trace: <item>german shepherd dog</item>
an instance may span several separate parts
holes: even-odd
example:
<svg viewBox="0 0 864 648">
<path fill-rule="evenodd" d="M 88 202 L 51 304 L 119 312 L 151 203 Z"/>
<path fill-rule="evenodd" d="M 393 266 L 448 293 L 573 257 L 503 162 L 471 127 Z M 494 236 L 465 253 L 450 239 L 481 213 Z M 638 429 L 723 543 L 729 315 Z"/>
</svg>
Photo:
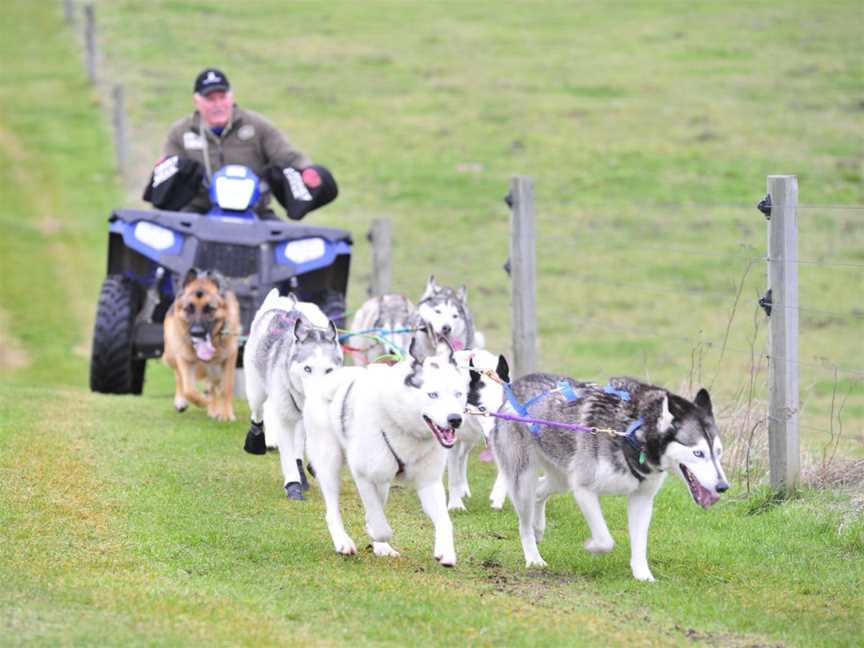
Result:
<svg viewBox="0 0 864 648">
<path fill-rule="evenodd" d="M 190 402 L 200 407 L 206 407 L 210 417 L 220 421 L 234 421 L 233 394 L 238 347 L 238 338 L 241 332 L 240 311 L 238 302 L 233 292 L 224 289 L 225 280 L 216 273 L 191 269 L 184 278 L 182 290 L 166 313 L 164 321 L 164 362 L 175 371 L 176 383 L 174 405 L 178 412 L 185 412 Z M 206 385 L 205 394 L 200 393 L 196 386 L 196 380 L 204 380 Z"/>
<path fill-rule="evenodd" d="M 509 400 L 499 413 L 512 413 L 517 404 L 524 411 L 530 402 L 529 418 L 573 425 L 578 430 L 541 424 L 535 427 L 505 419 L 497 421 L 492 433 L 492 449 L 519 518 L 520 537 L 527 567 L 546 566 L 536 546 L 545 533 L 545 502 L 553 492 L 571 491 L 592 533 L 584 548 L 591 553 L 607 553 L 615 546 L 600 508 L 600 495 L 626 495 L 631 554 L 630 566 L 636 580 L 654 581 L 647 560 L 647 543 L 654 498 L 670 472 L 681 476 L 697 506 L 711 507 L 729 487 L 721 463 L 722 446 L 714 419 L 709 393 L 702 388 L 692 402 L 664 389 L 628 378 L 612 378 L 606 387 L 547 374 L 531 374 L 514 381 L 512 390 L 516 404 Z M 546 474 L 541 478 L 536 477 L 541 469 Z"/>
</svg>

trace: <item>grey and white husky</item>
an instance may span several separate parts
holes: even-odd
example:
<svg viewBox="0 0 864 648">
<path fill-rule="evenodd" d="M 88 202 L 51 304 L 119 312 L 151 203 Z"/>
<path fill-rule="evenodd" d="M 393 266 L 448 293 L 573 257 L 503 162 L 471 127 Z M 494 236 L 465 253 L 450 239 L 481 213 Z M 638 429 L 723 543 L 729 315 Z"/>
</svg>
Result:
<svg viewBox="0 0 864 648">
<path fill-rule="evenodd" d="M 584 547 L 591 553 L 611 552 L 614 544 L 600 508 L 599 495 L 626 495 L 631 553 L 630 563 L 633 576 L 639 580 L 654 580 L 647 561 L 647 542 L 654 498 L 669 472 L 677 473 L 687 485 L 695 503 L 707 509 L 729 488 L 721 463 L 722 447 L 708 392 L 702 388 L 692 402 L 666 390 L 628 378 L 612 379 L 606 387 L 546 374 L 532 374 L 516 380 L 511 387 L 515 398 L 522 405 L 539 396 L 528 410 L 528 417 L 598 429 L 594 434 L 546 425 L 532 426 L 507 420 L 498 420 L 492 433 L 492 448 L 507 485 L 507 492 L 519 516 L 519 532 L 527 567 L 546 565 L 536 546 L 545 533 L 545 502 L 552 493 L 571 490 L 592 534 Z M 508 403 L 500 412 L 514 414 L 514 406 Z M 539 470 L 546 472 L 538 481 Z"/>
<path fill-rule="evenodd" d="M 408 298 L 400 294 L 389 293 L 368 299 L 356 313 L 352 321 L 348 343 L 353 352 L 354 364 L 363 365 L 373 362 L 378 358 L 392 354 L 393 348 L 385 345 L 375 339 L 372 335 L 385 339 L 399 352 L 403 354 L 407 351 L 412 335 L 408 330 L 411 326 L 411 318 L 414 311 L 414 305 Z M 373 335 L 363 333 L 372 330 Z"/>
<path fill-rule="evenodd" d="M 423 294 L 417 304 L 415 323 L 429 325 L 435 335 L 446 338 L 456 350 L 465 349 L 482 348 L 484 344 L 483 335 L 476 331 L 473 318 L 467 304 L 467 288 L 463 285 L 457 290 L 437 284 L 434 275 L 430 275 Z"/>
<path fill-rule="evenodd" d="M 305 441 L 302 420 L 302 410 L 309 385 L 342 365 L 343 357 L 335 325 L 315 304 L 299 301 L 292 295 L 280 297 L 277 289 L 272 289 L 255 315 L 244 351 L 245 384 L 251 415 L 251 424 L 244 449 L 254 454 L 263 454 L 268 446 L 278 445 L 284 480 L 283 485 L 287 496 L 292 499 L 303 500 L 302 490 L 308 489 L 303 463 Z"/>
<path fill-rule="evenodd" d="M 326 376 L 308 393 L 303 413 L 309 457 L 326 504 L 326 520 L 333 544 L 338 554 L 356 554 L 356 545 L 344 528 L 339 507 L 340 470 L 344 462 L 348 464 L 365 508 L 366 531 L 371 538 L 374 554 L 381 556 L 399 556 L 390 544 L 393 533 L 384 513 L 391 483 L 398 478 L 412 482 L 427 516 L 432 520 L 435 530 L 433 555 L 442 565 L 453 566 L 456 560 L 452 524 L 447 510 L 443 479 L 447 451 L 456 442 L 456 430 L 462 423 L 467 397 L 467 379 L 455 364 L 451 347 L 444 341 L 439 342 L 434 355 L 423 356 L 412 340 L 408 357 L 395 365 L 371 364 L 365 367 L 343 367 Z"/>
</svg>

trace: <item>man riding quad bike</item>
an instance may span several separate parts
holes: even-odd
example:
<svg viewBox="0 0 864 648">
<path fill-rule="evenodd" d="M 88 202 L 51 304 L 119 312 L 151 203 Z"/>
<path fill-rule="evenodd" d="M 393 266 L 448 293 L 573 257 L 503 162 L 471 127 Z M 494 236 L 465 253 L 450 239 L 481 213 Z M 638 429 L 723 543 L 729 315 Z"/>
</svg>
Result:
<svg viewBox="0 0 864 648">
<path fill-rule="evenodd" d="M 315 302 L 339 327 L 343 326 L 352 241 L 349 231 L 303 225 L 277 219 L 268 202 L 271 195 L 284 207 L 289 218 L 295 221 L 335 199 L 339 190 L 330 172 L 290 147 L 274 127 L 260 116 L 234 106 L 225 74 L 208 68 L 195 81 L 196 114 L 174 125 L 166 145 L 167 156 L 155 166 L 143 196 L 156 210 L 117 209 L 109 216 L 108 267 L 97 307 L 91 361 L 90 385 L 93 392 L 141 394 L 147 359 L 163 355 L 163 319 L 189 269 L 218 271 L 240 302 L 243 344 L 258 306 L 274 286 L 284 295 L 291 291 L 301 300 Z M 225 111 L 226 97 L 231 109 Z"/>
</svg>

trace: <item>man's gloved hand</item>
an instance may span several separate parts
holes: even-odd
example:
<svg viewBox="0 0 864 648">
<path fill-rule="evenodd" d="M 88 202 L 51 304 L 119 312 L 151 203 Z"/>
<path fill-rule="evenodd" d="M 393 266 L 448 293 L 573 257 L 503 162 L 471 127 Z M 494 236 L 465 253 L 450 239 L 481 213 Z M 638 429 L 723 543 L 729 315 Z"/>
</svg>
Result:
<svg viewBox="0 0 864 648">
<path fill-rule="evenodd" d="M 204 165 L 194 160 L 176 155 L 162 159 L 156 164 L 143 193 L 142 198 L 159 209 L 172 210 L 178 210 L 185 206 L 201 192 L 205 174 Z"/>
<path fill-rule="evenodd" d="M 308 167 L 302 170 L 302 178 L 305 185 L 311 189 L 316 188 L 321 185 L 322 179 L 315 167 Z"/>
<path fill-rule="evenodd" d="M 298 171 L 292 168 L 269 167 L 265 172 L 265 178 L 274 196 L 285 209 L 289 218 L 293 220 L 300 220 L 309 212 L 331 202 L 338 194 L 338 188 L 332 174 L 324 166 L 314 165 Z"/>
</svg>

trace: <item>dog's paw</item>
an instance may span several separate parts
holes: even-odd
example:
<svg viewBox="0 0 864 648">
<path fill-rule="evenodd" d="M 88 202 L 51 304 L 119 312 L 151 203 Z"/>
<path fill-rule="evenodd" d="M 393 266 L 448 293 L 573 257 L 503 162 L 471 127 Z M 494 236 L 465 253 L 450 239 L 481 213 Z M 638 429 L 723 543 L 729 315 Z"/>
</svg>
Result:
<svg viewBox="0 0 864 648">
<path fill-rule="evenodd" d="M 543 568 L 547 567 L 547 562 L 543 559 L 539 555 L 533 558 L 526 559 L 526 568 L 532 569 L 537 568 Z"/>
<path fill-rule="evenodd" d="M 219 422 L 233 422 L 237 420 L 231 408 L 226 408 L 215 406 L 208 408 L 208 416 Z"/>
<path fill-rule="evenodd" d="M 346 535 L 341 536 L 333 539 L 335 551 L 341 555 L 356 555 L 357 551 L 356 546 L 351 538 Z"/>
<path fill-rule="evenodd" d="M 596 540 L 592 538 L 585 542 L 584 546 L 587 551 L 593 554 L 603 554 L 611 552 L 614 546 L 614 542 L 611 538 L 606 540 Z"/>
<path fill-rule="evenodd" d="M 293 500 L 304 501 L 305 497 L 302 490 L 301 484 L 298 482 L 290 482 L 284 485 L 284 490 L 288 498 Z"/>
<path fill-rule="evenodd" d="M 456 556 L 454 551 L 450 551 L 446 552 L 443 552 L 434 556 L 441 566 L 447 567 L 451 567 L 455 566 L 456 562 Z"/>
<path fill-rule="evenodd" d="M 252 423 L 246 437 L 244 445 L 244 450 L 250 454 L 263 455 L 267 453 L 267 448 L 264 437 L 263 428 L 259 425 Z"/>
<path fill-rule="evenodd" d="M 302 459 L 297 459 L 296 462 L 301 482 L 300 481 L 302 491 L 308 491 L 310 488 L 308 480 L 304 468 Z"/>
<path fill-rule="evenodd" d="M 465 511 L 467 510 L 461 498 L 455 498 L 451 497 L 448 506 L 448 510 L 453 511 Z"/>
<path fill-rule="evenodd" d="M 184 399 L 175 399 L 174 404 L 175 409 L 178 413 L 182 413 L 188 409 L 189 403 Z"/>
<path fill-rule="evenodd" d="M 373 551 L 376 556 L 380 556 L 399 557 L 400 553 L 392 547 L 389 543 L 385 542 L 374 542 L 373 540 L 372 545 Z"/>
<path fill-rule="evenodd" d="M 646 566 L 632 567 L 631 566 L 633 577 L 637 580 L 645 582 L 654 582 L 655 579 L 649 568 L 645 565 Z"/>
<path fill-rule="evenodd" d="M 505 502 L 505 497 L 499 498 L 490 498 L 490 506 L 493 510 L 497 511 L 501 511 L 503 509 Z"/>
</svg>

